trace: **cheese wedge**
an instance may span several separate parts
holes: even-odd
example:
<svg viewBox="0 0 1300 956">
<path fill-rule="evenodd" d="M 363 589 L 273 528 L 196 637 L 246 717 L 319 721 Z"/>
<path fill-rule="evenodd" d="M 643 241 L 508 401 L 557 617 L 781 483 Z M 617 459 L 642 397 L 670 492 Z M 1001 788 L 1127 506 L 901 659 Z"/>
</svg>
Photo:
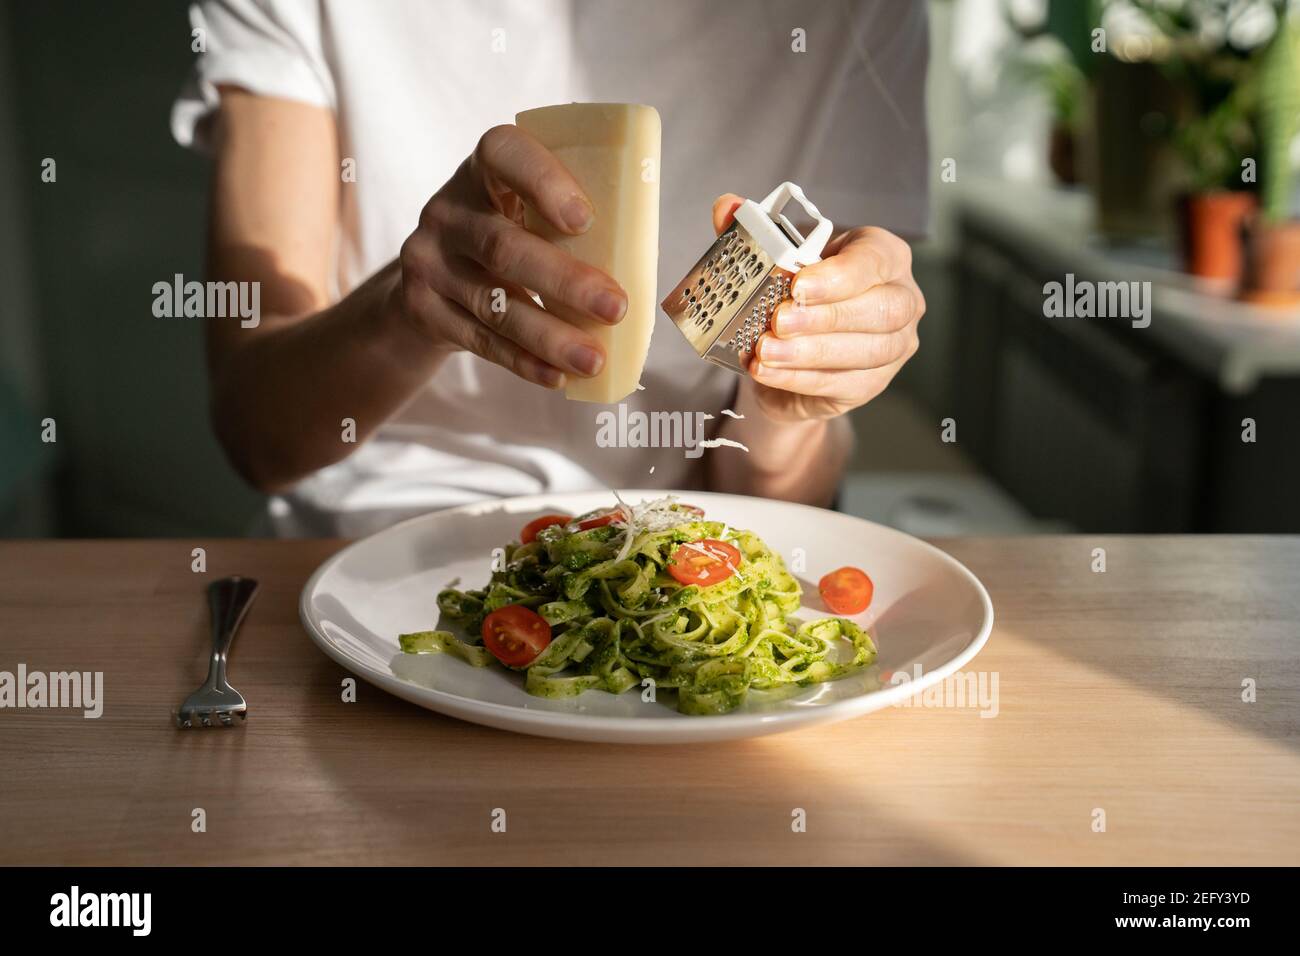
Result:
<svg viewBox="0 0 1300 956">
<path fill-rule="evenodd" d="M 612 327 L 573 312 L 560 304 L 546 305 L 553 313 L 589 331 L 605 348 L 606 364 L 595 378 L 568 377 L 567 399 L 615 404 L 636 389 L 646 359 L 656 315 L 656 289 L 659 219 L 660 117 L 653 107 L 634 104 L 562 104 L 525 111 L 516 115 L 516 123 L 550 149 L 580 183 L 595 209 L 594 223 L 588 233 L 572 237 L 553 228 L 530 209 L 525 210 L 525 227 L 610 275 L 628 294 L 628 309 L 621 322 Z"/>
</svg>

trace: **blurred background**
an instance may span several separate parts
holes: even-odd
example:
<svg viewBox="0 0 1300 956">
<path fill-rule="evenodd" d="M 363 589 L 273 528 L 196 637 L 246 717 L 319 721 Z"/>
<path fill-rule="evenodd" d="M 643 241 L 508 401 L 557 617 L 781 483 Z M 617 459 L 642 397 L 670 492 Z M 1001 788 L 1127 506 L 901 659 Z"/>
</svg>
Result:
<svg viewBox="0 0 1300 956">
<path fill-rule="evenodd" d="M 932 45 L 928 92 L 934 217 L 929 238 L 916 247 L 916 274 L 929 302 L 920 351 L 887 393 L 853 416 L 860 443 L 840 503 L 844 510 L 920 534 L 1083 532 L 1300 532 L 1300 4 L 1284 0 L 929 0 Z M 254 527 L 263 503 L 228 468 L 208 429 L 199 324 L 151 316 L 152 285 L 161 276 L 201 273 L 207 164 L 170 140 L 167 115 L 191 58 L 184 4 L 42 2 L 0 7 L 0 537 L 242 535 Z M 1047 316 L 1045 286 L 1077 283 L 1150 282 L 1151 321 Z"/>
</svg>

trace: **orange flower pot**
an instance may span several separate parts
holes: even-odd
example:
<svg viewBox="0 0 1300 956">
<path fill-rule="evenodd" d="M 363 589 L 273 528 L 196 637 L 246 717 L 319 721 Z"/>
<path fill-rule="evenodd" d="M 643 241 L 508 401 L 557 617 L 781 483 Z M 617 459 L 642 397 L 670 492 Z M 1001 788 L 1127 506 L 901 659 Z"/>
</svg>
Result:
<svg viewBox="0 0 1300 956">
<path fill-rule="evenodd" d="M 1254 304 L 1282 307 L 1300 310 L 1300 222 L 1295 220 L 1272 224 L 1257 220 L 1250 231 L 1247 246 L 1246 279 L 1242 298 Z"/>
<path fill-rule="evenodd" d="M 1235 289 L 1243 278 L 1245 261 L 1243 234 L 1258 205 L 1254 193 L 1222 190 L 1183 197 L 1181 207 L 1184 266 L 1185 272 L 1198 277 L 1223 281 Z"/>
</svg>

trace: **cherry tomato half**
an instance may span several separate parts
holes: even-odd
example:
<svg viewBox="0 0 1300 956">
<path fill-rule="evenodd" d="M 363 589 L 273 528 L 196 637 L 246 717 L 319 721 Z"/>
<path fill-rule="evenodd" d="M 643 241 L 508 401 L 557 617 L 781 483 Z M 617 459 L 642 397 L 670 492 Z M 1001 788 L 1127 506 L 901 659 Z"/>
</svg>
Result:
<svg viewBox="0 0 1300 956">
<path fill-rule="evenodd" d="M 684 585 L 711 586 L 730 578 L 736 571 L 742 560 L 740 551 L 729 543 L 715 539 L 703 539 L 699 541 L 681 545 L 674 552 L 667 569 L 676 580 Z"/>
<path fill-rule="evenodd" d="M 676 502 L 674 507 L 678 510 L 687 512 L 697 518 L 702 518 L 706 515 L 704 509 L 697 506 L 680 502 Z"/>
<path fill-rule="evenodd" d="M 503 664 L 510 667 L 523 667 L 535 660 L 551 641 L 551 630 L 549 624 L 537 613 L 521 605 L 508 605 L 486 615 L 481 630 L 484 646 Z"/>
<path fill-rule="evenodd" d="M 527 544 L 535 540 L 539 532 L 547 527 L 558 524 L 566 524 L 571 520 L 571 516 L 560 514 L 549 514 L 536 518 L 525 525 L 520 534 L 521 544 Z"/>
<path fill-rule="evenodd" d="M 622 521 L 622 514 L 618 511 L 611 511 L 606 513 L 587 518 L 580 521 L 577 526 L 579 531 L 583 531 L 608 525 L 617 521 Z"/>
<path fill-rule="evenodd" d="M 870 604 L 873 596 L 874 587 L 870 578 L 862 571 L 855 567 L 842 567 L 822 577 L 818 586 L 820 595 L 827 606 L 832 612 L 842 615 L 854 615 L 865 611 Z"/>
</svg>

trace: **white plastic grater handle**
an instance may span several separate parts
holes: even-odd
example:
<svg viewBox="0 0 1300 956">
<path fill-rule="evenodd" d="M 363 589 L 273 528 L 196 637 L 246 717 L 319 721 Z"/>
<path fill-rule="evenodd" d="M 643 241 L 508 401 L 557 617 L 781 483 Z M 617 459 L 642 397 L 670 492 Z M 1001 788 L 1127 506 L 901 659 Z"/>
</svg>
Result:
<svg viewBox="0 0 1300 956">
<path fill-rule="evenodd" d="M 788 181 L 781 184 L 758 204 L 748 200 L 736 211 L 735 217 L 765 249 L 772 257 L 776 266 L 790 272 L 796 272 L 804 266 L 820 261 L 821 254 L 832 233 L 833 225 L 806 196 L 799 185 Z M 774 221 L 791 199 L 795 200 L 817 224 L 798 246 L 792 245 Z"/>
</svg>

